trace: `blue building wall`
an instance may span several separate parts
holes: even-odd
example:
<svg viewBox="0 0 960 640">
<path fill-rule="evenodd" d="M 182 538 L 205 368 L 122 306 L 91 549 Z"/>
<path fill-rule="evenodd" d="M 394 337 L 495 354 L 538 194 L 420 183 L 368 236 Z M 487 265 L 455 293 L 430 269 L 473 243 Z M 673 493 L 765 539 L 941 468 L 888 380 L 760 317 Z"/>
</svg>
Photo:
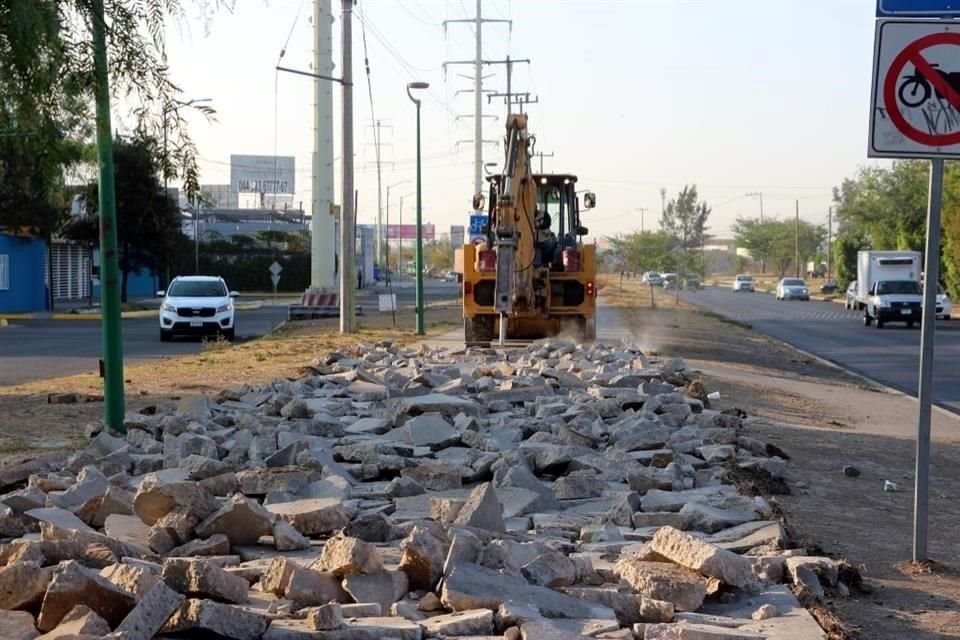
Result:
<svg viewBox="0 0 960 640">
<path fill-rule="evenodd" d="M 147 270 L 129 273 L 127 287 L 128 299 L 132 300 L 136 298 L 154 298 L 159 288 L 159 276 Z M 95 279 L 92 287 L 93 297 L 98 300 L 100 296 L 100 283 L 99 279 Z M 99 255 L 95 259 L 95 264 L 99 264 Z"/>
<path fill-rule="evenodd" d="M 16 236 L 0 233 L 0 255 L 9 256 L 9 289 L 0 289 L 0 313 L 16 313 L 45 311 L 47 298 L 45 279 L 45 246 L 43 241 L 37 238 Z"/>
</svg>

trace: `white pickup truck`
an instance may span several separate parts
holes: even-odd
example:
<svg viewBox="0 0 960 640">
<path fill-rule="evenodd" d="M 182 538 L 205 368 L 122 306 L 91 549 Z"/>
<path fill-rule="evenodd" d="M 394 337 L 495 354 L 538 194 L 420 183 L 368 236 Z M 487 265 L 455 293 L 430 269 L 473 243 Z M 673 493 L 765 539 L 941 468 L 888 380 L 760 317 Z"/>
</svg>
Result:
<svg viewBox="0 0 960 640">
<path fill-rule="evenodd" d="M 888 322 L 905 322 L 909 328 L 922 319 L 922 291 L 920 283 L 921 267 L 921 253 L 912 251 L 861 251 L 858 255 L 858 282 L 857 305 L 864 313 L 863 320 L 866 327 L 874 323 L 877 328 L 882 328 Z"/>
</svg>

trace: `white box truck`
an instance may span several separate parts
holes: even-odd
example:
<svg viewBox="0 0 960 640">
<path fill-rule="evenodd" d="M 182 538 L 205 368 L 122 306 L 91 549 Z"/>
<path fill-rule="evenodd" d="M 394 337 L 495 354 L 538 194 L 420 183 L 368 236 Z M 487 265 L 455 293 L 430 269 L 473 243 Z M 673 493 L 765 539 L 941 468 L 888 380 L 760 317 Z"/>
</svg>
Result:
<svg viewBox="0 0 960 640">
<path fill-rule="evenodd" d="M 864 325 L 869 326 L 874 322 L 877 328 L 881 328 L 888 322 L 905 322 L 909 328 L 921 320 L 922 312 L 921 267 L 921 253 L 913 251 L 860 251 L 858 257 L 857 303 L 864 312 Z"/>
</svg>

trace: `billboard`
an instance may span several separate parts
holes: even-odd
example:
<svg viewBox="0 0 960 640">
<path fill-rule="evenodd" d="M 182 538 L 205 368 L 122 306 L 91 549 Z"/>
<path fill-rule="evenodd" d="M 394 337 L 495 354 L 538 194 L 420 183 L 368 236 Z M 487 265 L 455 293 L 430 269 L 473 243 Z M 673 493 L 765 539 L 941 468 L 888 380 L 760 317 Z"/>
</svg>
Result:
<svg viewBox="0 0 960 640">
<path fill-rule="evenodd" d="M 456 247 L 464 245 L 465 231 L 465 227 L 462 225 L 452 225 L 450 228 L 450 236 L 451 246 Z"/>
<path fill-rule="evenodd" d="M 388 226 L 387 233 L 388 240 L 415 240 L 417 233 L 417 225 L 398 225 L 392 224 Z M 422 236 L 424 242 L 433 241 L 436 237 L 435 225 L 428 223 L 422 225 Z"/>
<path fill-rule="evenodd" d="M 231 175 L 230 190 L 235 193 L 254 193 L 291 194 L 295 193 L 295 157 L 289 156 L 230 155 L 230 171 Z"/>
</svg>

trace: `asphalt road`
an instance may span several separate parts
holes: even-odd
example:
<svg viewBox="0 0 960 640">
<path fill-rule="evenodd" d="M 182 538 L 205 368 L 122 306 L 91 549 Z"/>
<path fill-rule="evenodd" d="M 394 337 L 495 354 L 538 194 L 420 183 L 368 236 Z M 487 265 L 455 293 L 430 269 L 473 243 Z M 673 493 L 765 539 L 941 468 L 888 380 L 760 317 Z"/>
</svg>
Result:
<svg viewBox="0 0 960 640">
<path fill-rule="evenodd" d="M 883 329 L 863 326 L 862 312 L 848 311 L 839 303 L 818 301 L 777 301 L 774 295 L 762 293 L 734 292 L 728 288 L 708 287 L 702 291 L 681 293 L 684 300 L 730 319 L 750 325 L 756 330 L 914 396 L 918 393 L 920 325 L 908 330 L 904 324 L 886 324 Z M 936 404 L 960 413 L 960 329 L 960 321 L 938 320 L 936 329 L 933 398 Z"/>
<path fill-rule="evenodd" d="M 0 328 L 0 386 L 14 385 L 40 379 L 97 371 L 101 353 L 101 323 L 97 320 L 34 320 L 12 320 L 9 327 Z M 152 316 L 122 320 L 125 363 L 130 364 L 174 355 L 198 352 L 203 344 L 201 338 L 178 338 L 168 343 L 160 343 L 158 318 Z M 268 298 L 260 309 L 238 309 L 236 319 L 238 340 L 246 340 L 262 336 L 287 318 L 287 306 L 273 305 Z M 427 281 L 424 287 L 424 296 L 427 302 L 456 296 L 457 284 Z M 408 280 L 394 286 L 398 306 L 414 306 L 415 289 Z M 377 309 L 377 294 L 386 292 L 382 287 L 359 290 L 356 303 L 366 309 Z"/>
<path fill-rule="evenodd" d="M 101 323 L 96 320 L 28 320 L 24 321 L 10 321 L 10 326 L 0 329 L 0 386 L 19 384 L 38 379 L 96 371 L 101 353 Z M 172 355 L 198 352 L 203 342 L 200 338 L 180 338 L 168 343 L 159 342 L 159 325 L 156 317 L 126 318 L 122 323 L 125 363 L 130 364 Z M 237 310 L 237 337 L 244 339 L 260 336 L 286 318 L 286 307 L 266 305 L 257 310 Z"/>
</svg>

